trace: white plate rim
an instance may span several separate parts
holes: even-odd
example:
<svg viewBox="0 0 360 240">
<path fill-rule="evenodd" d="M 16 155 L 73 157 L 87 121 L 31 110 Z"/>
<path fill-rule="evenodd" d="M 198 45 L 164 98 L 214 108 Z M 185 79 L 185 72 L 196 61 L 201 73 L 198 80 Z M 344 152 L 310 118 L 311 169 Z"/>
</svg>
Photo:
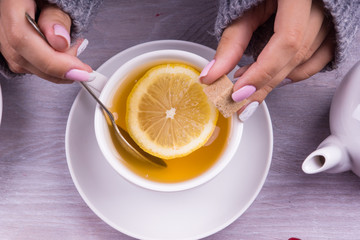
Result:
<svg viewBox="0 0 360 240">
<path fill-rule="evenodd" d="M 269 142 L 267 151 L 268 155 L 266 160 L 265 173 L 259 182 L 256 190 L 250 200 L 230 219 L 224 222 L 216 228 L 191 237 L 191 239 L 195 238 L 197 239 L 206 237 L 215 233 L 223 229 L 232 223 L 246 211 L 256 198 L 261 190 L 267 177 L 271 165 L 273 146 L 273 133 L 270 115 L 265 102 L 264 102 L 259 106 L 259 111 L 263 111 L 265 115 L 265 121 L 268 125 L 268 140 Z M 140 235 L 118 226 L 110 220 L 100 211 L 97 208 L 85 194 L 77 179 L 76 175 L 71 166 L 71 158 L 68 145 L 70 133 L 69 132 L 69 127 L 74 106 L 75 106 L 81 97 L 82 91 L 80 91 L 76 98 L 70 111 L 66 129 L 65 144 L 67 161 L 70 173 L 75 186 L 82 198 L 89 207 L 96 215 L 113 228 L 125 234 L 136 238 L 147 239 L 153 239 L 153 238 Z M 189 46 L 201 49 L 204 51 L 214 50 L 205 46 L 195 43 L 178 40 L 160 40 L 140 44 L 125 50 L 113 56 L 98 68 L 97 71 L 102 72 L 106 65 L 108 63 L 117 58 L 120 54 L 125 55 L 132 51 L 136 48 L 141 47 L 150 49 L 155 45 L 178 44 L 183 46 Z"/>
</svg>

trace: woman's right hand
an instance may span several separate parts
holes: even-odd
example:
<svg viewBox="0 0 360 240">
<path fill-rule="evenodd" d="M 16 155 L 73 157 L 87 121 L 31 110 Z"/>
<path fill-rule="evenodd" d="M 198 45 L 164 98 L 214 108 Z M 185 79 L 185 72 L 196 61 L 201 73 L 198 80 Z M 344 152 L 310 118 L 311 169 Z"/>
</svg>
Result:
<svg viewBox="0 0 360 240">
<path fill-rule="evenodd" d="M 0 3 L 0 50 L 7 62 L 10 70 L 15 73 L 27 73 L 34 74 L 44 79 L 57 83 L 70 83 L 74 81 L 86 81 L 91 79 L 92 68 L 88 65 L 82 62 L 76 57 L 78 49 L 82 41 L 78 41 L 72 46 L 70 46 L 70 38 L 71 18 L 56 6 L 50 5 L 39 6 L 41 9 L 38 22 L 40 28 L 48 40 L 49 44 L 45 41 L 41 37 L 29 23 L 25 16 L 26 11 L 33 19 L 35 17 L 36 3 L 32 0 L 21 0 L 17 1 L 11 0 L 2 0 Z"/>
</svg>

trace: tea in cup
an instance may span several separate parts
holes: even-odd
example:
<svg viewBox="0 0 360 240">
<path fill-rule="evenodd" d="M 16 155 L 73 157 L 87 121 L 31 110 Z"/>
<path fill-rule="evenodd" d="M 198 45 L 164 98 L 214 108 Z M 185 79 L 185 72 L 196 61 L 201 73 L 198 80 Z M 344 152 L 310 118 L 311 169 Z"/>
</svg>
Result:
<svg viewBox="0 0 360 240">
<path fill-rule="evenodd" d="M 115 171 L 130 182 L 147 189 L 162 191 L 177 191 L 189 189 L 205 183 L 221 172 L 234 157 L 234 155 L 240 143 L 242 132 L 242 124 L 235 116 L 227 119 L 219 114 L 215 129 L 213 134 L 205 145 L 185 156 L 164 160 L 168 166 L 164 168 L 140 161 L 128 157 L 124 159 L 121 147 L 117 142 L 116 138 L 101 109 L 97 107 L 95 113 L 95 132 L 98 144 L 105 158 Z M 195 71 L 200 72 L 206 65 L 209 61 L 199 56 L 189 52 L 177 50 L 159 50 L 140 55 L 127 62 L 118 69 L 108 80 L 105 84 L 99 84 L 96 79 L 89 84 L 100 90 L 100 99 L 115 115 L 117 124 L 124 129 L 126 129 L 126 123 L 125 119 L 128 97 L 138 80 L 142 78 L 149 70 L 157 66 L 167 64 L 170 66 L 177 65 L 187 66 Z"/>
</svg>

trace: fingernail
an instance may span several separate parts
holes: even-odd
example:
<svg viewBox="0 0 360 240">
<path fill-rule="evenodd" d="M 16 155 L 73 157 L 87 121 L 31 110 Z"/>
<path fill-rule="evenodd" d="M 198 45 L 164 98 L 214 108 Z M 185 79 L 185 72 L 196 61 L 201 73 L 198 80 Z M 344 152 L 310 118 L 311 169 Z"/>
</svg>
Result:
<svg viewBox="0 0 360 240">
<path fill-rule="evenodd" d="M 239 116 L 240 121 L 244 122 L 250 118 L 256 110 L 258 108 L 259 104 L 260 103 L 256 101 L 251 103 L 250 103 Z"/>
<path fill-rule="evenodd" d="M 71 69 L 65 74 L 65 78 L 70 80 L 77 81 L 91 81 L 95 79 L 95 74 L 87 72 L 87 71 L 76 69 Z"/>
<path fill-rule="evenodd" d="M 200 74 L 199 78 L 201 79 L 202 78 L 206 76 L 211 68 L 214 64 L 215 63 L 215 59 L 214 59 L 208 63 L 204 68 Z"/>
<path fill-rule="evenodd" d="M 292 80 L 287 78 L 286 78 L 275 87 L 278 88 L 279 88 L 291 83 L 292 83 Z"/>
<path fill-rule="evenodd" d="M 53 26 L 54 32 L 54 34 L 57 36 L 62 37 L 66 42 L 68 48 L 70 45 L 70 36 L 68 32 L 62 25 L 56 24 Z"/>
<path fill-rule="evenodd" d="M 247 85 L 239 89 L 233 93 L 232 94 L 232 99 L 236 102 L 240 102 L 249 97 L 256 91 L 256 88 L 252 85 Z"/>
<path fill-rule="evenodd" d="M 80 45 L 77 50 L 77 56 L 79 56 L 87 47 L 89 43 L 90 42 L 86 39 L 84 39 Z"/>
</svg>

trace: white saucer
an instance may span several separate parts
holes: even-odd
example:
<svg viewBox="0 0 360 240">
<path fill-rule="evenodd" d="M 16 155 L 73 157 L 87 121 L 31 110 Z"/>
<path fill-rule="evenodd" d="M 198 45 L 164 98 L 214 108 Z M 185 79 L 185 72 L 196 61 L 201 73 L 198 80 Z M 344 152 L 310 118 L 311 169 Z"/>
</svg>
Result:
<svg viewBox="0 0 360 240">
<path fill-rule="evenodd" d="M 273 142 L 271 120 L 265 103 L 261 104 L 259 108 L 251 118 L 245 123 L 241 143 L 235 158 L 231 162 L 216 178 L 201 186 L 190 190 L 168 193 L 152 191 L 135 186 L 124 179 L 114 171 L 103 157 L 97 145 L 94 130 L 94 121 L 95 101 L 82 90 L 78 95 L 71 109 L 66 130 L 66 151 L 68 166 L 75 185 L 81 196 L 90 208 L 105 222 L 119 231 L 133 237 L 143 239 L 197 239 L 205 237 L 223 229 L 237 219 L 251 204 L 257 196 L 265 181 L 271 163 Z M 116 69 L 130 58 L 149 51 L 161 49 L 178 49 L 192 52 L 211 60 L 215 53 L 213 49 L 194 43 L 172 40 L 163 40 L 138 45 L 122 52 L 113 57 L 101 66 L 98 71 L 109 77 Z"/>
</svg>

